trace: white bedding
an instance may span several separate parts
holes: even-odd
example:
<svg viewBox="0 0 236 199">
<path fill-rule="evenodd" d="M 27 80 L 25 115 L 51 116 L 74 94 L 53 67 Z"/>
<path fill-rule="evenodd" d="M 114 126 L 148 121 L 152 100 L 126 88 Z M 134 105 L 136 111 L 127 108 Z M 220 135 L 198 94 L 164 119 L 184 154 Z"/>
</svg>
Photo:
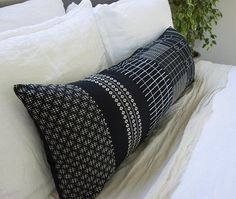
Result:
<svg viewBox="0 0 236 199">
<path fill-rule="evenodd" d="M 236 147 L 235 143 L 236 133 L 235 117 L 236 109 L 235 105 L 236 99 L 236 67 L 214 64 L 210 62 L 200 61 L 196 66 L 196 80 L 192 88 L 188 89 L 184 96 L 174 105 L 165 118 L 160 124 L 154 135 L 149 139 L 132 155 L 124 162 L 116 173 L 108 183 L 98 197 L 98 199 L 165 199 L 169 198 L 180 199 L 207 199 L 211 198 L 218 199 L 231 199 L 236 198 L 236 192 L 235 188 L 236 182 Z M 58 198 L 55 194 L 52 198 Z"/>
<path fill-rule="evenodd" d="M 213 100 L 213 112 L 202 131 L 198 142 L 192 154 L 191 158 L 182 178 L 180 184 L 172 196 L 173 199 L 210 199 L 208 198 L 217 199 L 236 199 L 236 119 L 236 67 L 233 67 L 230 71 L 226 88 L 216 95 Z"/>
</svg>

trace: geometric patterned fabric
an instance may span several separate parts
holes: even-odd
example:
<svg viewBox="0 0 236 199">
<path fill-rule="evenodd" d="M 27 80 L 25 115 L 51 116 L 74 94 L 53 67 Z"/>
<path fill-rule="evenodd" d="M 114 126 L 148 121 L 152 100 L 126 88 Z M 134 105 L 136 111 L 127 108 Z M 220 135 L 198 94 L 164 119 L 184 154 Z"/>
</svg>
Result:
<svg viewBox="0 0 236 199">
<path fill-rule="evenodd" d="M 79 81 L 63 85 L 37 85 L 33 84 L 25 85 L 16 85 L 14 88 L 15 92 L 24 104 L 39 130 L 45 149 L 59 195 L 61 199 L 90 199 L 95 198 L 112 175 L 116 169 L 126 157 L 132 153 L 157 125 L 159 121 L 169 108 L 181 95 L 187 86 L 188 86 L 194 81 L 194 63 L 192 58 L 190 49 L 185 40 L 177 31 L 172 28 L 168 28 L 158 39 L 143 48 L 138 49 L 131 57 L 108 69 Z"/>
</svg>

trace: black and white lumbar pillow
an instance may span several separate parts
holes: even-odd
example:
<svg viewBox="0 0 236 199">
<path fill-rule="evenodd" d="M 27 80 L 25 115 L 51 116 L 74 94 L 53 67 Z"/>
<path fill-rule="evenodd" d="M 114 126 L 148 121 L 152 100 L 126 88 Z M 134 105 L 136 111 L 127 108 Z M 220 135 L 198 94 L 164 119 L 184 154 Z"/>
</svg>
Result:
<svg viewBox="0 0 236 199">
<path fill-rule="evenodd" d="M 184 38 L 172 28 L 168 28 L 162 36 L 147 46 L 136 51 L 131 57 L 116 65 L 95 75 L 90 76 L 83 80 L 63 85 L 16 85 L 14 89 L 17 96 L 21 99 L 37 126 L 43 141 L 57 189 L 61 199 L 87 199 L 94 198 L 102 189 L 104 185 L 124 159 L 135 150 L 138 146 L 153 130 L 162 116 L 183 92 L 187 86 L 193 82 L 194 74 L 194 64 L 190 50 Z"/>
</svg>

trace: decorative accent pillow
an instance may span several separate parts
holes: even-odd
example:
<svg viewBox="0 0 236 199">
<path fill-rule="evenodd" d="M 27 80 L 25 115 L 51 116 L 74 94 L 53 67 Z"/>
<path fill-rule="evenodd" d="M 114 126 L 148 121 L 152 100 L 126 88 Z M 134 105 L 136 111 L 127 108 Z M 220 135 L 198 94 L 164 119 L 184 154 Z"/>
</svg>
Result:
<svg viewBox="0 0 236 199">
<path fill-rule="evenodd" d="M 46 150 L 54 179 L 61 199 L 94 198 L 102 189 L 104 185 L 124 159 L 134 151 L 138 146 L 152 131 L 156 126 L 158 122 L 168 109 L 179 97 L 183 92 L 185 88 L 193 82 L 194 74 L 194 64 L 190 50 L 184 38 L 171 27 L 165 31 L 161 37 L 145 47 L 137 50 L 131 57 L 120 63 L 95 75 L 90 76 L 80 81 L 63 85 L 36 85 L 32 84 L 26 85 L 16 85 L 14 88 L 17 95 L 23 102 L 29 113 L 35 122 L 38 128 Z"/>
<path fill-rule="evenodd" d="M 65 11 L 62 0 L 31 0 L 25 2 L 12 5 L 1 8 L 0 9 L 0 32 L 2 32 L 30 25 L 38 24 L 58 16 L 61 16 L 65 14 Z M 9 3 L 13 3 L 13 1 L 11 2 L 7 2 Z M 0 0 L 0 4 L 1 4 L 1 0 Z"/>
<path fill-rule="evenodd" d="M 132 55 L 137 49 L 146 45 L 154 40 L 160 36 L 168 27 L 173 26 L 171 12 L 168 0 L 120 0 L 116 2 L 109 5 L 105 4 L 103 5 L 98 5 L 94 8 L 94 12 L 96 17 L 98 26 L 100 30 L 111 65 L 117 64 Z"/>
</svg>

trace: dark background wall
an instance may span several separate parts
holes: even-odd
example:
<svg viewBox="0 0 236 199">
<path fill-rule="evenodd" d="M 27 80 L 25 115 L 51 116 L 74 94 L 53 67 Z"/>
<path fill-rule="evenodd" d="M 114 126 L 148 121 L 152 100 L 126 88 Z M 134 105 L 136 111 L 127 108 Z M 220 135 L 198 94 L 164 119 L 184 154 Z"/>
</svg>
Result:
<svg viewBox="0 0 236 199">
<path fill-rule="evenodd" d="M 18 3 L 20 3 L 25 1 L 27 0 L 0 0 L 0 7 L 2 7 L 13 4 Z"/>
<path fill-rule="evenodd" d="M 102 4 L 106 3 L 109 4 L 118 0 L 91 0 L 91 1 L 93 5 L 94 6 L 98 4 Z M 65 6 L 69 5 L 72 1 L 76 3 L 78 3 L 82 1 L 80 0 L 63 0 L 65 4 Z"/>
<path fill-rule="evenodd" d="M 25 1 L 27 0 L 0 0 L 0 7 L 2 7 L 13 4 L 18 3 L 20 3 Z M 109 4 L 118 0 L 91 0 L 93 5 L 94 6 L 98 4 L 102 4 L 106 3 Z M 82 1 L 80 0 L 63 0 L 66 8 L 72 1 L 76 3 L 78 3 Z"/>
</svg>

